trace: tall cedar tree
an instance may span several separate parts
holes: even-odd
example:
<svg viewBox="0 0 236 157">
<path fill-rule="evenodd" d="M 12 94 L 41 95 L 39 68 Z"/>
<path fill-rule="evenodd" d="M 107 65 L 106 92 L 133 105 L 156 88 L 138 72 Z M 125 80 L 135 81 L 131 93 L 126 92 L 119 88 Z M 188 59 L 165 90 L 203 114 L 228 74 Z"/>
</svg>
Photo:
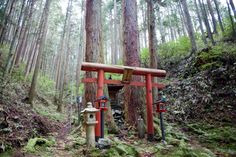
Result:
<svg viewBox="0 0 236 157">
<path fill-rule="evenodd" d="M 184 14 L 185 19 L 186 17 L 186 24 L 189 37 L 191 42 L 192 52 L 192 53 L 196 52 L 197 48 L 196 42 L 195 39 L 193 27 L 189 11 L 186 0 L 180 0 L 181 4 L 183 8 Z"/>
<path fill-rule="evenodd" d="M 122 6 L 123 14 L 123 34 L 124 56 L 124 64 L 128 66 L 130 66 L 139 67 L 140 65 L 139 51 L 138 40 L 138 35 L 137 14 L 137 1 L 135 0 L 123 0 Z M 125 106 L 125 117 L 128 124 L 133 125 L 137 123 L 137 119 L 139 114 L 143 113 L 142 107 L 143 103 L 142 102 L 141 90 L 136 87 L 132 86 L 126 86 L 124 90 L 125 100 L 124 104 Z M 138 76 L 133 76 L 132 79 L 136 81 L 140 81 L 142 79 Z"/>
<path fill-rule="evenodd" d="M 38 56 L 37 57 L 35 68 L 33 75 L 33 76 L 29 93 L 29 102 L 31 105 L 32 108 L 33 106 L 33 99 L 35 95 L 36 85 L 39 71 L 40 67 L 40 64 L 43 53 L 44 46 L 45 44 L 45 40 L 47 32 L 48 17 L 49 13 L 50 6 L 51 2 L 51 0 L 46 0 L 46 1 L 43 13 L 42 14 L 40 22 L 38 38 L 37 41 L 39 44 Z"/>
</svg>

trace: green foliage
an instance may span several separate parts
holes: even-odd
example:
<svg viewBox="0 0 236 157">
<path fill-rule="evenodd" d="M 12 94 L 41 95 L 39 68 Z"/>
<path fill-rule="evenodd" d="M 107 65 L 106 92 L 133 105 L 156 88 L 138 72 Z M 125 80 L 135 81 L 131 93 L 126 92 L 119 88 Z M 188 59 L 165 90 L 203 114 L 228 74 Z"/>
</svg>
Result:
<svg viewBox="0 0 236 157">
<path fill-rule="evenodd" d="M 172 60 L 179 59 L 184 56 L 185 56 L 190 52 L 191 48 L 191 46 L 190 41 L 188 37 L 184 36 L 185 37 L 180 37 L 179 39 L 175 41 L 171 41 L 160 45 L 159 48 L 158 52 L 161 59 L 170 59 Z"/>
<path fill-rule="evenodd" d="M 37 87 L 40 93 L 44 93 L 42 94 L 49 96 L 47 97 L 52 97 L 54 95 L 55 87 L 55 82 L 46 75 L 40 75 L 38 78 L 37 84 L 38 82 L 38 87 Z"/>
<path fill-rule="evenodd" d="M 189 131 L 197 135 L 201 143 L 209 147 L 209 148 L 216 149 L 219 151 L 224 152 L 222 153 L 236 154 L 236 130 L 234 127 L 230 126 L 220 126 L 218 127 L 213 125 L 207 124 L 197 123 L 193 123 L 195 124 L 188 124 Z"/>
<path fill-rule="evenodd" d="M 223 38 L 227 39 L 228 38 L 233 38 L 231 37 L 235 38 L 236 38 L 236 37 L 233 33 L 232 25 L 229 17 L 225 18 L 224 19 L 224 31 L 225 31 L 223 35 Z M 236 28 L 236 22 L 234 22 L 234 28 Z"/>
<path fill-rule="evenodd" d="M 25 77 L 24 78 L 24 73 L 26 65 L 22 63 L 23 64 L 21 64 L 17 67 L 14 68 L 12 72 L 12 78 L 18 82 L 23 82 Z"/>
<path fill-rule="evenodd" d="M 8 52 L 9 50 L 9 45 L 5 44 L 1 45 L 0 46 L 0 67 L 3 68 L 5 66 Z"/>
<path fill-rule="evenodd" d="M 51 139 L 40 138 L 36 137 L 37 138 L 29 139 L 29 140 L 27 144 L 24 148 L 24 149 L 26 152 L 35 153 L 39 148 L 40 147 L 50 147 L 54 145 L 55 143 L 55 139 L 51 138 Z"/>
<path fill-rule="evenodd" d="M 150 62 L 150 60 L 149 49 L 147 48 L 142 48 L 141 51 L 140 56 L 141 60 L 141 64 L 145 67 L 149 67 L 148 66 Z"/>
<path fill-rule="evenodd" d="M 65 120 L 66 116 L 65 114 L 57 112 L 55 112 L 56 108 L 56 106 L 52 106 L 52 105 L 46 107 L 42 105 L 38 104 L 37 104 L 34 109 L 37 113 L 43 116 L 45 116 L 49 118 L 50 119 L 57 121 L 61 121 L 61 122 Z"/>
<path fill-rule="evenodd" d="M 114 80 L 121 80 L 122 79 L 122 75 L 118 74 L 110 73 L 105 73 L 105 78 L 108 79 L 111 77 L 113 81 Z"/>
<path fill-rule="evenodd" d="M 215 46 L 212 46 L 214 47 L 208 49 L 207 51 L 203 51 L 199 53 L 196 59 L 195 67 L 199 67 L 201 71 L 202 70 L 206 70 L 208 69 L 221 67 L 224 63 L 224 57 L 228 57 L 230 56 L 232 58 L 236 58 L 236 49 L 234 45 L 235 44 L 225 43 L 220 43 Z"/>
</svg>

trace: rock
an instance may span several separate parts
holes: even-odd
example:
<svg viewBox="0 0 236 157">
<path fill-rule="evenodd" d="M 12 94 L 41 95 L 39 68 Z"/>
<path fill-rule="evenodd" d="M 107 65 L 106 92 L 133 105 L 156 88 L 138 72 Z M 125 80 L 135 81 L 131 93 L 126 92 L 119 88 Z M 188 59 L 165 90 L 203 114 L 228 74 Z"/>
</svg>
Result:
<svg viewBox="0 0 236 157">
<path fill-rule="evenodd" d="M 111 146 L 111 141 L 109 139 L 101 138 L 100 138 L 97 143 L 97 147 L 100 149 L 109 149 Z"/>
</svg>

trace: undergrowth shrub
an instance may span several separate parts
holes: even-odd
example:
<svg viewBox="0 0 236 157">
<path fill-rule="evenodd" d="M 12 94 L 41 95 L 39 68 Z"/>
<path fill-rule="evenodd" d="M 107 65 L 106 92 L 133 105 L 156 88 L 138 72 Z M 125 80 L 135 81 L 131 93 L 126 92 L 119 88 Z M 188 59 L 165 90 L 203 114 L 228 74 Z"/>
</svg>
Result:
<svg viewBox="0 0 236 157">
<path fill-rule="evenodd" d="M 176 41 L 172 41 L 165 43 L 161 44 L 158 49 L 158 53 L 161 59 L 165 59 L 177 60 L 184 56 L 186 56 L 190 51 L 191 50 L 191 46 L 189 38 L 185 36 L 181 37 Z"/>
<path fill-rule="evenodd" d="M 227 62 L 231 60 L 235 60 L 236 58 L 236 48 L 233 44 L 221 42 L 222 43 L 217 44 L 217 45 L 210 48 L 209 49 L 208 51 L 203 51 L 199 53 L 196 59 L 195 67 L 199 67 L 201 71 L 202 70 L 205 70 L 213 68 L 218 68 L 227 63 L 224 62 Z"/>
<path fill-rule="evenodd" d="M 38 88 L 40 92 L 41 93 L 42 93 L 48 96 L 48 97 L 53 96 L 55 92 L 54 93 L 55 89 L 55 82 L 46 75 L 40 75 L 42 76 L 38 77 Z"/>
</svg>

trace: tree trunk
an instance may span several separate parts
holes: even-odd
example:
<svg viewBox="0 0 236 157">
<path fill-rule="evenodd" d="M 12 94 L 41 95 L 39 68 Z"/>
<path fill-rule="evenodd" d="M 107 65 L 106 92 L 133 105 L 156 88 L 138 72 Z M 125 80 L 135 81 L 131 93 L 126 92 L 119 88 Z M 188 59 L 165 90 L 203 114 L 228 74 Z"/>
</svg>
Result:
<svg viewBox="0 0 236 157">
<path fill-rule="evenodd" d="M 202 21 L 199 10 L 198 5 L 196 0 L 194 0 L 194 2 L 196 9 L 198 19 L 200 26 L 201 33 L 202 39 L 205 45 L 207 46 L 207 42 L 203 27 Z"/>
<path fill-rule="evenodd" d="M 10 46 L 8 55 L 7 60 L 5 67 L 5 72 L 3 73 L 8 73 L 10 68 L 11 64 L 13 64 L 12 59 L 14 54 L 13 53 L 14 48 L 18 35 L 19 30 L 20 28 L 21 20 L 23 16 L 24 8 L 26 1 L 27 0 L 25 0 L 22 2 L 20 14 L 18 19 L 16 29 L 14 33 L 14 37 L 13 38 Z"/>
<path fill-rule="evenodd" d="M 233 11 L 235 19 L 236 19 L 236 11 L 235 6 L 233 0 L 229 0 L 229 3 Z"/>
<path fill-rule="evenodd" d="M 195 39 L 193 27 L 191 19 L 188 8 L 186 0 L 182 0 L 179 2 L 181 2 L 183 9 L 187 24 L 186 22 L 186 24 L 189 37 L 191 42 L 192 52 L 193 53 L 195 53 L 197 49 L 197 47 Z"/>
<path fill-rule="evenodd" d="M 179 10 L 178 8 L 179 12 L 179 14 L 181 18 L 181 22 L 182 26 L 183 30 L 182 28 L 183 32 L 183 35 L 186 36 L 187 35 L 186 32 L 186 27 L 185 22 L 186 24 L 185 20 L 184 13 L 182 9 L 181 3 L 179 1 L 178 6 Z"/>
<path fill-rule="evenodd" d="M 218 19 L 220 26 L 222 32 L 224 32 L 224 29 L 221 17 L 219 9 L 219 4 L 218 6 L 217 0 L 213 0 L 216 8 Z"/>
<path fill-rule="evenodd" d="M 148 27 L 149 41 L 149 45 L 150 61 L 150 68 L 152 68 L 156 69 L 157 67 L 157 45 L 156 41 L 157 41 L 156 37 L 155 26 L 155 10 L 153 8 L 153 0 L 149 0 L 147 3 L 148 7 Z"/>
<path fill-rule="evenodd" d="M 117 64 L 118 62 L 118 50 L 117 45 L 118 47 L 118 43 L 117 40 L 118 42 L 117 33 L 117 6 L 116 2 L 117 4 L 116 0 L 114 0 L 114 35 L 113 33 L 114 37 L 114 51 L 113 49 L 114 53 L 114 63 Z"/>
<path fill-rule="evenodd" d="M 207 37 L 210 38 L 210 39 L 212 43 L 212 45 L 215 45 L 215 43 L 211 30 L 207 16 L 206 9 L 203 3 L 199 0 L 198 1 L 201 9 L 203 20 L 204 18 L 204 23 L 207 30 Z"/>
<path fill-rule="evenodd" d="M 211 3 L 211 1 L 209 0 L 207 0 L 207 3 L 209 10 L 212 20 L 213 26 L 213 32 L 217 34 L 218 33 L 217 30 L 217 24 L 214 14 L 213 9 Z"/>
<path fill-rule="evenodd" d="M 23 31 L 22 36 L 21 42 L 19 42 L 19 45 L 16 52 L 17 55 L 16 56 L 15 63 L 13 64 L 18 65 L 20 61 L 20 57 L 22 57 L 25 50 L 25 47 L 27 39 L 30 26 L 30 25 L 32 21 L 32 17 L 34 5 L 35 4 L 34 2 L 36 1 L 32 0 L 31 2 L 30 0 L 29 8 L 30 6 L 29 11 L 29 13 L 27 14 L 25 18 L 27 18 L 24 20 L 28 22 L 27 23 Z"/>
<path fill-rule="evenodd" d="M 60 57 L 60 61 L 61 63 L 59 67 L 59 73 L 57 77 L 58 77 L 58 86 L 57 90 L 59 90 L 59 94 L 57 99 L 56 97 L 57 101 L 58 99 L 57 104 L 58 105 L 57 110 L 58 112 L 62 112 L 63 102 L 63 98 L 65 82 L 66 71 L 68 63 L 68 56 L 69 56 L 68 52 L 66 48 L 69 44 L 68 39 L 68 34 L 70 30 L 70 20 L 72 8 L 72 0 L 69 0 L 68 3 L 67 7 L 66 16 L 64 23 L 62 35 L 60 41 L 61 39 L 60 49 L 60 53 L 59 51 Z M 67 38 L 67 43 L 66 41 Z"/>
<path fill-rule="evenodd" d="M 39 30 L 39 35 L 37 41 L 39 44 L 39 50 L 36 63 L 34 72 L 33 76 L 29 93 L 29 102 L 31 105 L 32 108 L 33 106 L 33 99 L 35 95 L 36 85 L 39 71 L 41 59 L 43 54 L 43 52 L 45 41 L 47 30 L 48 17 L 50 5 L 51 4 L 51 0 L 46 0 L 46 1 L 43 13 L 41 17 Z"/>
<path fill-rule="evenodd" d="M 80 30 L 79 49 L 77 61 L 76 72 L 76 94 L 77 98 L 79 96 L 79 92 L 80 78 L 81 66 L 83 59 L 84 54 L 83 49 L 83 42 L 84 44 L 83 40 L 84 24 L 84 3 L 82 0 L 81 13 L 81 17 L 80 22 L 81 20 Z"/>
<path fill-rule="evenodd" d="M 4 39 L 5 39 L 6 29 L 9 19 L 10 21 L 10 16 L 12 12 L 13 8 L 14 5 L 16 1 L 12 0 L 8 0 L 7 5 L 6 3 L 6 7 L 4 13 L 4 17 L 1 25 L 2 25 L 1 31 L 0 34 L 0 43 L 3 43 Z"/>
<path fill-rule="evenodd" d="M 123 12 L 123 30 L 124 58 L 124 64 L 128 66 L 140 67 L 140 64 L 138 44 L 138 34 L 137 13 L 137 4 L 136 0 L 123 0 L 122 8 Z M 143 112 L 143 104 L 141 100 L 142 99 L 141 90 L 137 88 L 139 87 L 134 87 L 126 86 L 125 88 L 124 86 L 125 94 L 125 103 L 124 101 L 125 108 L 125 117 L 128 124 L 132 125 L 136 125 L 138 116 Z M 138 76 L 133 76 L 132 79 L 136 81 L 140 81 L 142 79 Z"/>
<path fill-rule="evenodd" d="M 144 48 L 148 47 L 147 46 L 147 40 L 146 33 L 147 27 L 146 29 L 147 25 L 147 17 L 145 9 L 147 8 L 145 8 L 146 4 L 145 6 L 146 3 L 145 2 L 142 6 L 141 13 L 142 11 L 142 19 L 143 19 L 142 23 L 143 21 L 142 25 L 143 39 L 144 37 L 143 41 L 144 39 Z"/>
<path fill-rule="evenodd" d="M 101 0 L 87 0 L 86 3 L 86 19 L 85 23 L 86 35 L 86 42 L 85 61 L 88 62 L 96 62 L 100 59 L 99 58 L 101 47 L 101 20 L 100 18 Z M 96 98 L 96 89 L 94 84 L 92 84 L 90 83 L 85 85 L 85 101 L 87 102 L 85 103 L 94 101 Z M 91 72 L 86 72 L 86 78 L 90 78 L 94 76 Z"/>
<path fill-rule="evenodd" d="M 225 1 L 227 2 L 227 6 L 230 19 L 233 33 L 233 36 L 236 37 L 236 30 L 235 29 L 233 17 L 231 16 L 231 12 L 230 7 L 228 1 L 229 0 Z"/>
</svg>

